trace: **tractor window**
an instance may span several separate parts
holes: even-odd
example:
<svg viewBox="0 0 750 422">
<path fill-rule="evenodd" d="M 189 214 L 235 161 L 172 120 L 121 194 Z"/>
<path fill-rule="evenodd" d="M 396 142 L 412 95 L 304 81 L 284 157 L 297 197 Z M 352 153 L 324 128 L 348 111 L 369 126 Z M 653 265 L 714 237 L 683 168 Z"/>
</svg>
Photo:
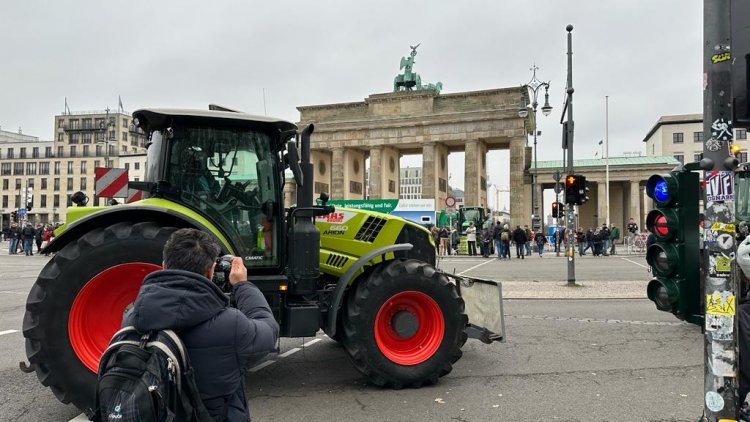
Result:
<svg viewBox="0 0 750 422">
<path fill-rule="evenodd" d="M 181 202 L 205 214 L 226 232 L 237 246 L 247 267 L 274 266 L 278 263 L 276 236 L 278 228 L 272 222 L 272 216 L 267 216 L 263 211 L 277 209 L 275 202 L 277 190 L 273 156 L 269 147 L 271 140 L 267 134 L 252 131 L 206 128 L 193 128 L 175 131 L 170 147 L 170 161 L 167 180 L 177 191 Z"/>
</svg>

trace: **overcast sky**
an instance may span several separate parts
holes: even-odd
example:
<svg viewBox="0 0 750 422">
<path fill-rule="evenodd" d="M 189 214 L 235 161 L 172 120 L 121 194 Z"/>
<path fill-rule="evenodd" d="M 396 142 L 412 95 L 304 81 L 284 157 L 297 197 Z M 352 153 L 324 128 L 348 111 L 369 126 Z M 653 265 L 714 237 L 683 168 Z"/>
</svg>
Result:
<svg viewBox="0 0 750 422">
<path fill-rule="evenodd" d="M 263 89 L 267 114 L 295 121 L 300 117 L 295 106 L 360 101 L 373 93 L 389 92 L 401 58 L 409 53 L 409 45 L 420 43 L 414 69 L 427 82 L 442 81 L 446 93 L 516 86 L 529 82 L 533 62 L 539 66 L 538 77 L 551 82 L 550 101 L 555 110 L 548 118 L 539 117 L 539 160 L 561 159 L 560 121 L 566 76 L 566 25 L 573 23 L 575 158 L 593 158 L 605 131 L 605 95 L 609 96 L 610 156 L 643 149 L 642 138 L 661 115 L 702 112 L 702 2 L 697 0 L 565 1 L 295 1 L 257 2 L 246 1 L 138 1 L 116 2 L 88 1 L 54 2 L 26 1 L 4 2 L 0 16 L 2 47 L 0 66 L 0 125 L 4 129 L 52 139 L 54 115 L 63 112 L 65 96 L 72 111 L 116 109 L 119 94 L 127 111 L 154 106 L 204 107 L 212 101 L 257 114 L 264 114 Z M 490 153 L 490 181 L 507 187 L 507 153 Z M 463 185 L 463 155 L 453 153 L 448 166 L 455 186 Z"/>
</svg>

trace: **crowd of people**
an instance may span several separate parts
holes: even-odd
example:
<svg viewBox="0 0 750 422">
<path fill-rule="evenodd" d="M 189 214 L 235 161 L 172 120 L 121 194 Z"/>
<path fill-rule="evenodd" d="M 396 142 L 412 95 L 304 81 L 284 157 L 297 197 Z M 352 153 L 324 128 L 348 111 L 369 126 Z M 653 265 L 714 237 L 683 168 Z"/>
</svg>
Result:
<svg viewBox="0 0 750 422">
<path fill-rule="evenodd" d="M 468 256 L 478 256 L 489 257 L 492 253 L 493 246 L 498 259 L 510 259 L 514 251 L 517 259 L 523 259 L 527 256 L 532 255 L 532 251 L 542 258 L 549 242 L 549 249 L 555 252 L 560 252 L 568 247 L 568 232 L 566 228 L 561 228 L 554 230 L 551 236 L 546 236 L 540 231 L 535 232 L 526 225 L 522 227 L 517 224 L 513 230 L 509 225 L 498 220 L 492 229 L 483 228 L 479 229 L 472 222 L 465 230 Z M 617 253 L 616 245 L 622 242 L 620 229 L 613 224 L 608 225 L 604 224 L 600 227 L 592 227 L 584 231 L 581 227 L 574 229 L 573 235 L 579 256 L 585 256 L 588 251 L 594 256 L 609 256 Z M 457 254 L 461 234 L 455 226 L 445 225 L 441 227 L 433 226 L 431 230 L 436 246 L 436 251 L 439 256 L 445 256 Z M 638 226 L 631 217 L 626 229 L 629 239 L 638 234 Z"/>
<path fill-rule="evenodd" d="M 42 249 L 51 241 L 54 236 L 54 229 L 52 225 L 39 223 L 35 226 L 29 222 L 22 224 L 12 223 L 9 228 L 2 232 L 2 241 L 9 241 L 8 253 L 11 255 L 24 254 L 28 256 L 34 256 L 34 246 L 36 246 L 36 253 L 40 254 Z"/>
</svg>

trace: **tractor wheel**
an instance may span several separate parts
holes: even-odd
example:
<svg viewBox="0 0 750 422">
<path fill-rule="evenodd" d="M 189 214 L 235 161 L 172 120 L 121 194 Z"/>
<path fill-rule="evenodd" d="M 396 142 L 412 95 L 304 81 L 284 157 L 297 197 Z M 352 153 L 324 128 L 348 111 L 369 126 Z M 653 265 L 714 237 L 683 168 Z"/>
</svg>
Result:
<svg viewBox="0 0 750 422">
<path fill-rule="evenodd" d="M 343 318 L 344 331 L 342 341 L 354 366 L 375 385 L 395 388 L 416 387 L 437 382 L 438 378 L 449 373 L 453 365 L 462 355 L 461 349 L 467 338 L 464 329 L 468 320 L 464 312 L 464 303 L 453 285 L 431 265 L 417 260 L 394 260 L 379 266 L 349 294 L 346 311 Z"/>
<path fill-rule="evenodd" d="M 34 365 L 38 377 L 42 384 L 51 388 L 58 400 L 66 404 L 71 402 L 81 410 L 93 408 L 99 360 L 114 333 L 119 329 L 124 311 L 134 300 L 145 276 L 149 273 L 161 268 L 163 246 L 175 228 L 163 227 L 151 222 L 132 223 L 123 222 L 106 227 L 97 228 L 65 246 L 42 270 L 28 297 L 23 324 L 23 333 L 26 338 L 26 353 L 30 363 Z"/>
</svg>

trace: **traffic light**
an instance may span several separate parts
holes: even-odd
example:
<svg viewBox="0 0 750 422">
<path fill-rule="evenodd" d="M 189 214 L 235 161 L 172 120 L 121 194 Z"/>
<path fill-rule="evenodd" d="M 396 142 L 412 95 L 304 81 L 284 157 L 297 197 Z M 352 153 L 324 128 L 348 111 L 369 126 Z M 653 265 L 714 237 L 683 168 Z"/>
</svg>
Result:
<svg viewBox="0 0 750 422">
<path fill-rule="evenodd" d="M 11 212 L 11 221 L 18 221 L 18 211 L 15 211 L 15 210 Z"/>
<path fill-rule="evenodd" d="M 588 194 L 589 190 L 586 186 L 586 177 L 582 175 L 579 174 L 575 175 L 568 175 L 565 179 L 565 203 L 577 205 L 581 205 L 589 200 Z"/>
<path fill-rule="evenodd" d="M 646 189 L 647 195 L 654 200 L 655 208 L 647 214 L 646 227 L 655 236 L 656 242 L 648 247 L 646 254 L 647 263 L 651 266 L 654 276 L 647 286 L 647 297 L 656 304 L 657 309 L 672 313 L 679 318 L 695 324 L 703 324 L 703 319 L 701 307 L 699 237 L 698 233 L 699 215 L 698 204 L 700 187 L 698 174 L 686 171 L 674 171 L 666 175 L 653 175 L 647 180 Z"/>
<path fill-rule="evenodd" d="M 553 202 L 552 205 L 552 217 L 555 218 L 559 218 L 559 203 L 557 202 Z"/>
</svg>

